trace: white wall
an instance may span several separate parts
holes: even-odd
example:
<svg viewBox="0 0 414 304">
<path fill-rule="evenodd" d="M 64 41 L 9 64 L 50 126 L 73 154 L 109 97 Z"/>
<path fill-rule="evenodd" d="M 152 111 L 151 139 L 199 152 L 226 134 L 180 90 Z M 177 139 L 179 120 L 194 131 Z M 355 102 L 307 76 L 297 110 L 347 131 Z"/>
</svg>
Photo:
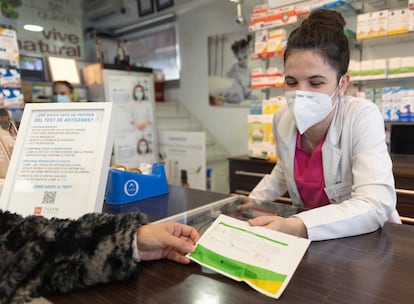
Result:
<svg viewBox="0 0 414 304">
<path fill-rule="evenodd" d="M 210 106 L 208 98 L 208 59 L 207 40 L 209 36 L 214 35 L 234 32 L 243 29 L 236 21 L 236 5 L 228 0 L 210 0 L 191 10 L 177 16 L 181 62 L 180 93 L 179 99 L 204 125 L 215 137 L 218 142 L 225 148 L 230 156 L 247 154 L 247 116 L 250 108 L 245 107 L 241 108 L 216 106 Z M 243 10 L 245 19 L 249 20 L 254 5 L 263 4 L 265 0 L 244 1 Z M 247 25 L 243 26 L 247 29 Z"/>
</svg>

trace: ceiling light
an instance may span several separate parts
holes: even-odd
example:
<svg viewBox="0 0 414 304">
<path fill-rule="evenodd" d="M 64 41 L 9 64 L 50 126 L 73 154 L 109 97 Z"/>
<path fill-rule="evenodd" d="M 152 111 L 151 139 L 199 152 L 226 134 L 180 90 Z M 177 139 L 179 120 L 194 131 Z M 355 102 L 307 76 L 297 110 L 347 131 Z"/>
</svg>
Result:
<svg viewBox="0 0 414 304">
<path fill-rule="evenodd" d="M 25 30 L 35 32 L 40 32 L 44 30 L 45 29 L 41 26 L 32 24 L 25 24 L 23 27 Z"/>
<path fill-rule="evenodd" d="M 25 24 L 23 27 L 25 30 L 35 32 L 42 32 L 44 29 L 44 27 L 39 25 L 36 25 L 33 21 L 33 14 L 31 17 L 32 20 L 28 21 L 29 23 Z M 30 1 L 30 6 L 27 6 L 28 9 L 35 10 L 35 8 L 33 5 L 33 0 Z M 31 21 L 33 23 L 30 23 Z"/>
</svg>

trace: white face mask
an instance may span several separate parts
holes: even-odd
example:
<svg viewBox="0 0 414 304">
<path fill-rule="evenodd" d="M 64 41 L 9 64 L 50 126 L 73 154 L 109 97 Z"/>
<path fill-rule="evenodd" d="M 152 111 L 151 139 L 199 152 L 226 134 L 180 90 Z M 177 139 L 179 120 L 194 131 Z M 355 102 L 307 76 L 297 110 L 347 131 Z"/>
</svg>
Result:
<svg viewBox="0 0 414 304">
<path fill-rule="evenodd" d="M 337 99 L 333 105 L 332 98 L 336 92 L 342 80 L 342 76 L 338 84 L 331 96 L 325 93 L 299 90 L 285 92 L 285 95 L 288 107 L 295 120 L 296 126 L 300 133 L 301 134 L 314 125 L 326 118 L 335 106 Z"/>
</svg>

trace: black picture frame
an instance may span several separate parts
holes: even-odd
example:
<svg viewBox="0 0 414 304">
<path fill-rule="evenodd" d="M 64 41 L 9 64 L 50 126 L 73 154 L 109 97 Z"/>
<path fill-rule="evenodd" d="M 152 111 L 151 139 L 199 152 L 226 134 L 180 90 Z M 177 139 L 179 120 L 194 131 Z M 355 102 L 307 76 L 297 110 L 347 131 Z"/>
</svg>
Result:
<svg viewBox="0 0 414 304">
<path fill-rule="evenodd" d="M 154 7 L 153 0 L 137 0 L 138 6 L 138 13 L 140 17 L 146 16 L 150 14 L 154 13 Z"/>
<path fill-rule="evenodd" d="M 160 11 L 168 8 L 173 6 L 174 4 L 174 0 L 155 0 L 157 9 L 157 11 Z"/>
</svg>

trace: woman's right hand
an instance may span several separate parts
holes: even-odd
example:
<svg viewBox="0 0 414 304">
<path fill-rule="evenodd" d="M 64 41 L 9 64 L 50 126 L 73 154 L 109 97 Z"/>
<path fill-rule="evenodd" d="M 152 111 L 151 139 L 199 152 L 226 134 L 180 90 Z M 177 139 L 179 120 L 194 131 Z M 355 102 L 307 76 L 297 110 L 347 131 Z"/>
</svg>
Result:
<svg viewBox="0 0 414 304">
<path fill-rule="evenodd" d="M 164 222 L 162 223 L 143 225 L 137 229 L 137 239 L 138 253 L 141 260 L 153 260 L 165 258 L 171 260 L 181 263 L 186 264 L 190 263 L 192 261 L 185 255 L 194 251 L 196 242 L 199 240 L 200 236 L 196 229 L 187 225 L 176 222 Z"/>
<path fill-rule="evenodd" d="M 256 205 L 255 201 L 247 196 L 238 194 L 231 194 L 232 196 L 237 197 L 237 200 L 234 202 L 238 202 L 237 210 L 241 211 L 244 210 L 251 208 L 255 205 Z"/>
</svg>

